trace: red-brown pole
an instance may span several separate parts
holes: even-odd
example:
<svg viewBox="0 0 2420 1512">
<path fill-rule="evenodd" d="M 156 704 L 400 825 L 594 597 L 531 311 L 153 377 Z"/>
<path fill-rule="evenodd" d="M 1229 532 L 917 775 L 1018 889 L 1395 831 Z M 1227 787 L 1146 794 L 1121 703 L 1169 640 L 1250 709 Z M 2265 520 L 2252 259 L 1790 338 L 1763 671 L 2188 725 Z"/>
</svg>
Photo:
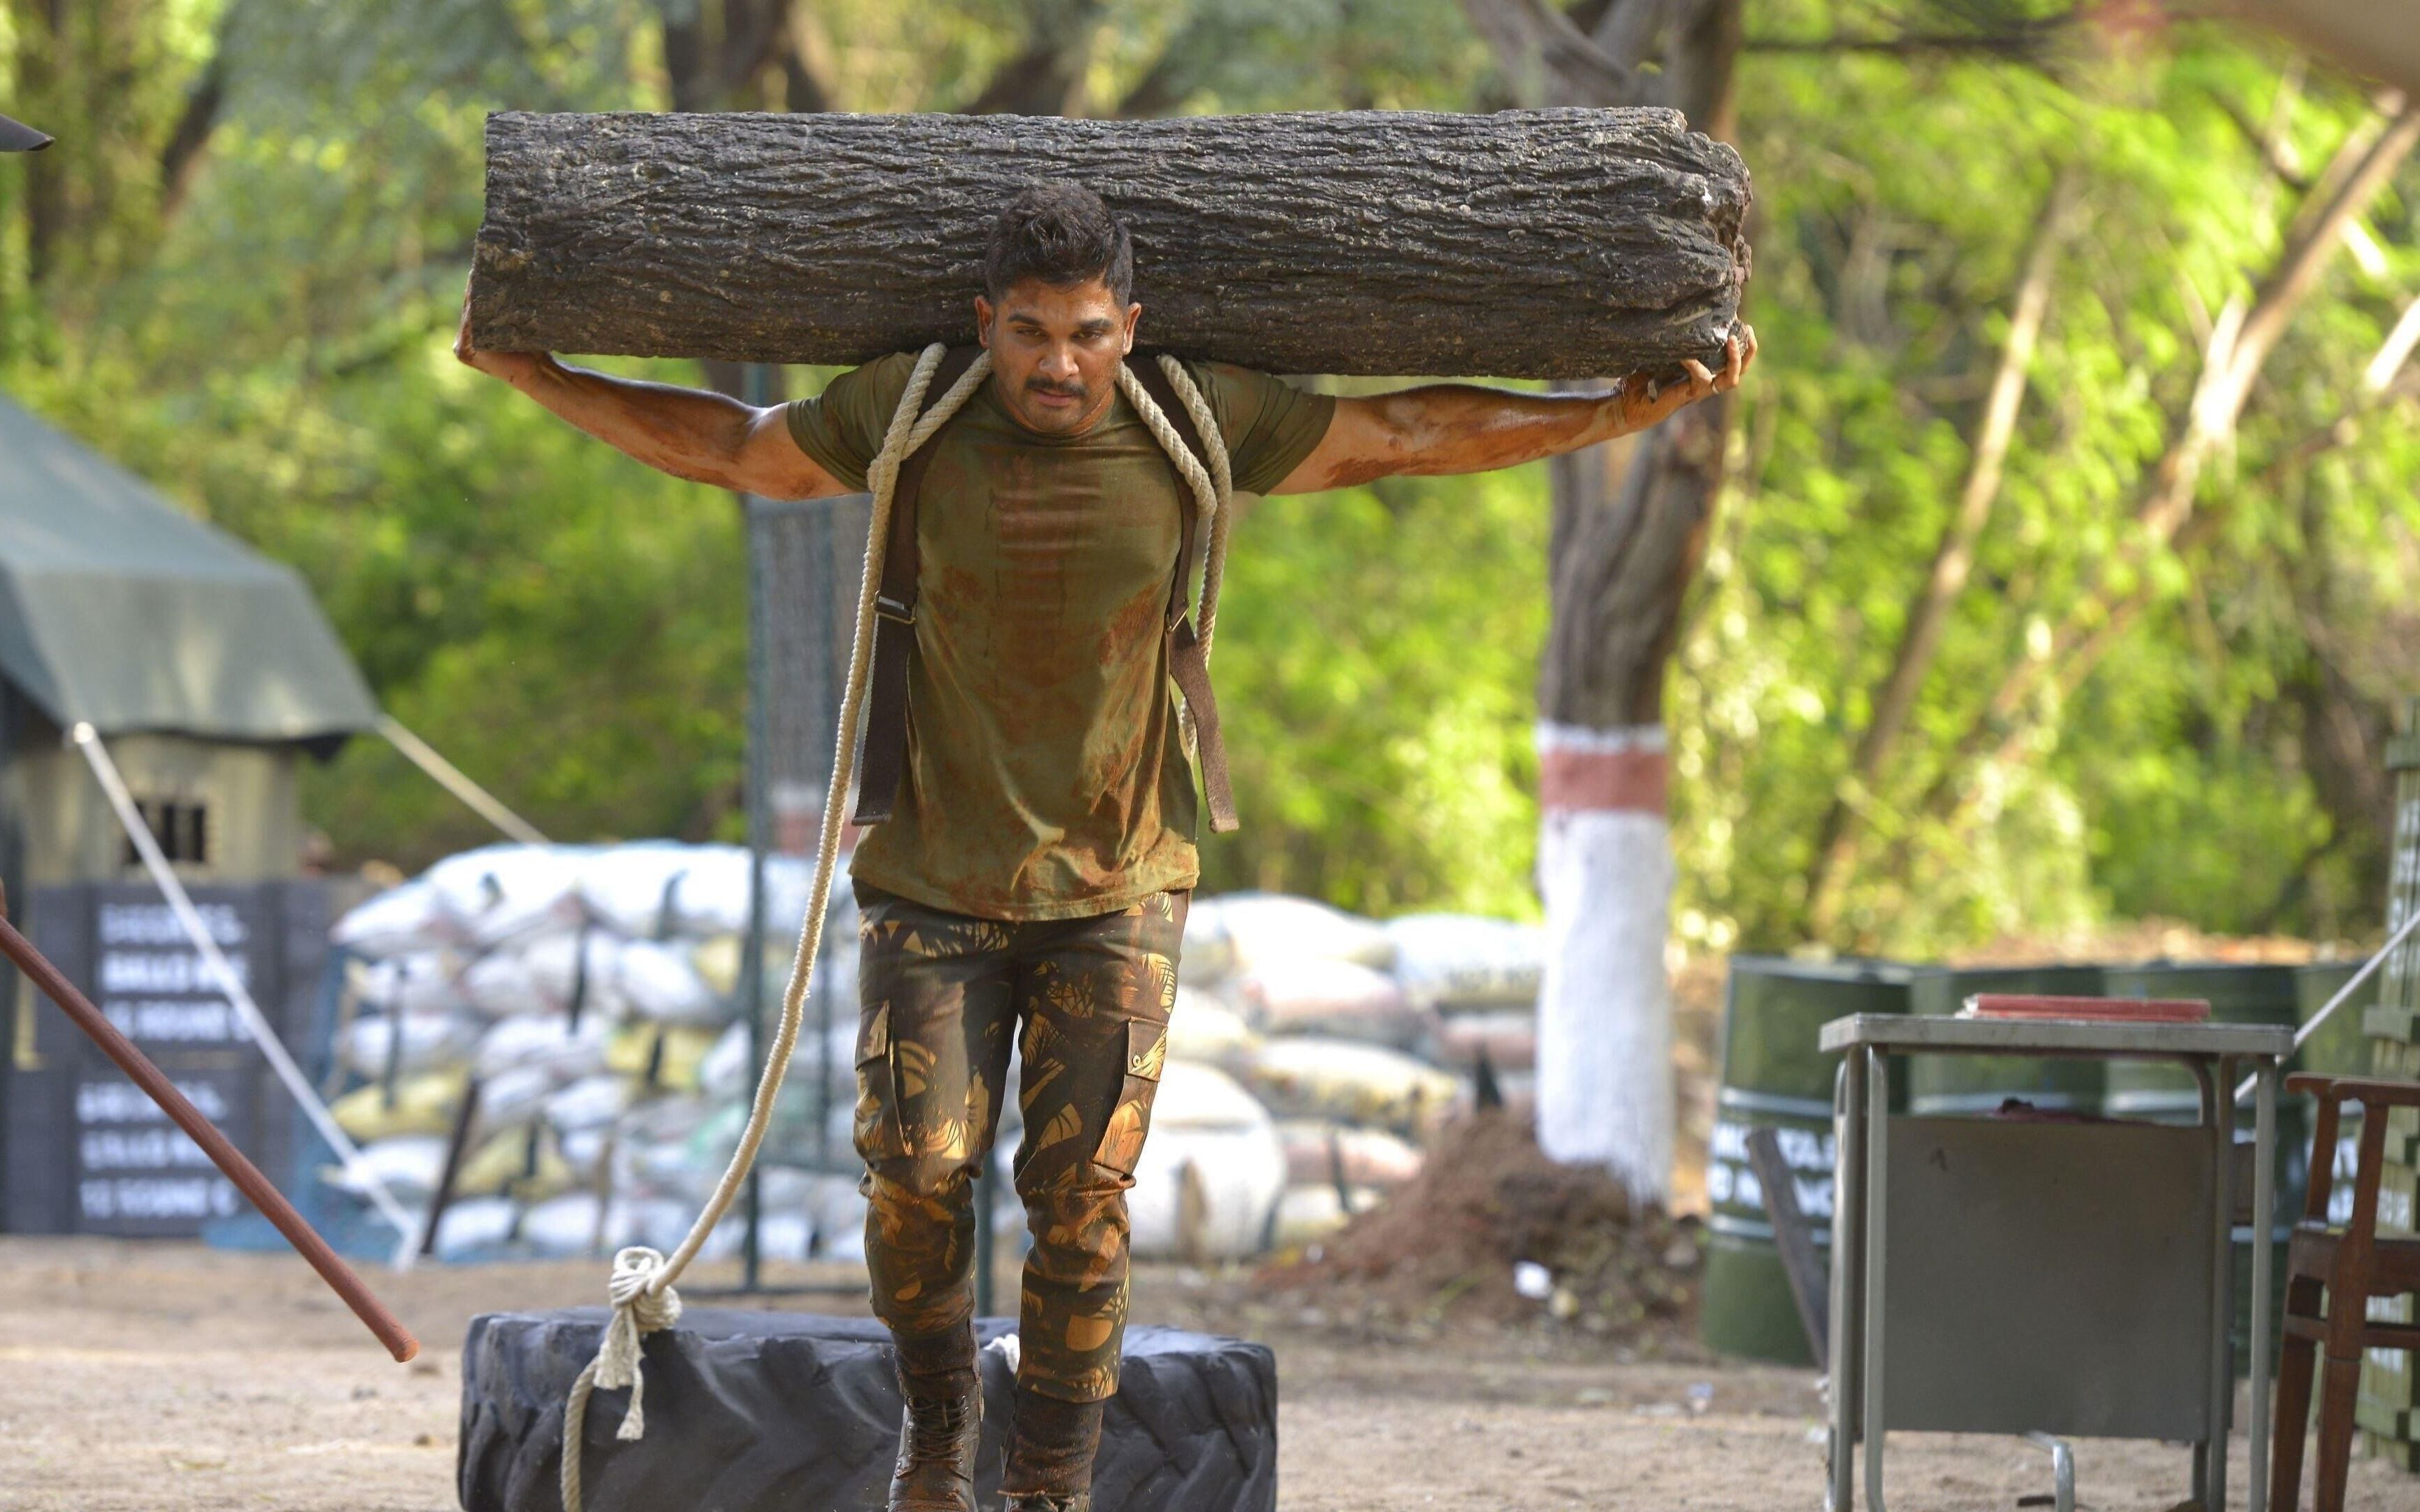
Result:
<svg viewBox="0 0 2420 1512">
<path fill-rule="evenodd" d="M 87 1036 L 190 1136 L 376 1335 L 397 1362 L 409 1362 L 418 1354 L 419 1343 L 378 1300 L 361 1279 L 248 1159 L 177 1088 L 174 1084 L 6 918 L 6 893 L 0 893 L 0 951 L 64 1011 Z"/>
</svg>

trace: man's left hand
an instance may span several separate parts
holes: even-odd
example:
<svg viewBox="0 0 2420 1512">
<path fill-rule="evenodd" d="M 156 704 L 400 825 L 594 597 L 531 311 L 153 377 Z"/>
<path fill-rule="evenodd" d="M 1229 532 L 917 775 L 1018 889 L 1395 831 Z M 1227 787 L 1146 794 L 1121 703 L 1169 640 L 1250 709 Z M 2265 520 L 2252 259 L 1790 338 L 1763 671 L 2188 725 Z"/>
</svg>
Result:
<svg viewBox="0 0 2420 1512">
<path fill-rule="evenodd" d="M 1644 374 L 1630 374 L 1609 398 L 1618 407 L 1623 433 L 1646 429 L 1683 409 L 1707 397 L 1735 389 L 1755 357 L 1758 344 L 1752 327 L 1741 320 L 1725 343 L 1721 370 L 1712 371 L 1697 359 L 1684 360 L 1685 378 L 1659 380 Z"/>
</svg>

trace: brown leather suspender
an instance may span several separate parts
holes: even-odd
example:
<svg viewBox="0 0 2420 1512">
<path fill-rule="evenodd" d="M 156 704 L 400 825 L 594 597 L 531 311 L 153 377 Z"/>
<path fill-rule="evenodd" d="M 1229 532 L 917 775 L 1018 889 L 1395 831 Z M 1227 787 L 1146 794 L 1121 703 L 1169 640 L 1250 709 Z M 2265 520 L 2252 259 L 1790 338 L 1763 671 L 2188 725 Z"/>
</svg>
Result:
<svg viewBox="0 0 2420 1512">
<path fill-rule="evenodd" d="M 1235 831 L 1239 823 L 1233 804 L 1215 697 L 1206 666 L 1206 649 L 1199 640 L 1190 614 L 1196 539 L 1200 532 L 1199 509 L 1192 489 L 1181 477 L 1176 481 L 1181 508 L 1182 536 L 1167 623 L 1171 670 L 1192 717 L 1205 798 L 1213 833 Z M 1206 449 L 1189 410 L 1184 406 L 1156 360 L 1139 356 L 1128 363 L 1141 386 L 1167 417 L 1196 459 L 1207 466 Z"/>
<path fill-rule="evenodd" d="M 937 436 L 906 459 L 896 482 L 876 606 L 877 616 L 854 822 L 861 826 L 876 824 L 892 816 L 905 766 L 908 720 L 908 669 L 913 649 L 919 563 L 916 536 L 919 498 Z M 1171 671 L 1191 711 L 1213 831 L 1233 831 L 1237 825 L 1206 660 L 1189 616 L 1190 582 L 1194 568 L 1199 511 L 1191 488 L 1178 479 L 1181 530 L 1177 567 L 1165 621 Z M 1206 460 L 1202 439 L 1156 363 L 1137 355 L 1128 365 L 1197 458 Z M 926 390 L 927 412 L 970 366 L 979 348 L 958 347 L 950 349 Z"/>
<path fill-rule="evenodd" d="M 908 720 L 908 672 L 913 647 L 920 559 L 917 539 L 917 503 L 937 438 L 930 438 L 902 464 L 894 487 L 882 574 L 876 598 L 876 642 L 870 672 L 864 742 L 859 765 L 858 796 L 852 822 L 861 826 L 878 824 L 892 815 L 904 767 Z M 981 348 L 951 347 L 926 388 L 922 412 L 928 412 L 970 367 Z"/>
</svg>

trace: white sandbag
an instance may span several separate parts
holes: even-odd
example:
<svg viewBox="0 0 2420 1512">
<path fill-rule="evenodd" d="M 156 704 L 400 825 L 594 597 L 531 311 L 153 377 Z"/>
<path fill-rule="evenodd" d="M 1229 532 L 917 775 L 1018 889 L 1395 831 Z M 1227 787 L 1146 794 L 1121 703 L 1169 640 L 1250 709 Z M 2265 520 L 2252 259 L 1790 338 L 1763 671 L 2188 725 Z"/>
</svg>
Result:
<svg viewBox="0 0 2420 1512">
<path fill-rule="evenodd" d="M 768 1208 L 762 1213 L 758 1242 L 761 1258 L 800 1263 L 808 1259 L 813 1237 L 812 1222 L 804 1212 L 776 1211 Z M 744 1217 L 739 1226 L 744 1234 Z"/>
<path fill-rule="evenodd" d="M 509 1242 L 520 1214 L 520 1205 L 506 1197 L 482 1197 L 450 1202 L 438 1226 L 434 1252 L 440 1260 L 455 1261 L 501 1247 Z"/>
<path fill-rule="evenodd" d="M 1424 1163 L 1423 1151 L 1399 1136 L 1382 1130 L 1357 1128 L 1318 1120 L 1286 1119 L 1277 1125 L 1285 1151 L 1289 1184 L 1336 1183 L 1340 1176 L 1346 1186 L 1388 1190 L 1406 1183 L 1418 1176 Z"/>
<path fill-rule="evenodd" d="M 364 1014 L 346 1026 L 338 1037 L 337 1051 L 340 1062 L 348 1069 L 372 1080 L 383 1080 L 394 1052 L 396 1071 L 404 1076 L 455 1063 L 468 1057 L 479 1031 L 478 1021 L 460 1013 Z"/>
<path fill-rule="evenodd" d="M 1180 985 L 1171 1013 L 1168 1053 L 1170 1058 L 1221 1065 L 1250 1050 L 1260 1038 L 1242 1014 L 1204 992 Z"/>
<path fill-rule="evenodd" d="M 545 1119 L 553 1129 L 563 1133 L 594 1128 L 612 1123 L 628 1110 L 635 1095 L 632 1083 L 624 1077 L 605 1072 L 582 1078 L 545 1099 Z"/>
<path fill-rule="evenodd" d="M 1395 974 L 1414 1001 L 1430 1006 L 1462 1003 L 1529 1005 L 1537 1002 L 1545 957 L 1545 932 L 1539 926 L 1479 916 L 1438 913 L 1405 916 L 1387 922 L 1384 929 L 1396 948 Z"/>
<path fill-rule="evenodd" d="M 546 1066 L 516 1066 L 482 1080 L 477 1122 L 481 1131 L 491 1134 L 522 1124 L 543 1114 L 546 1100 L 559 1088 L 561 1081 Z"/>
<path fill-rule="evenodd" d="M 1308 1036 L 1268 1038 L 1244 1062 L 1244 1080 L 1276 1116 L 1319 1118 L 1415 1133 L 1440 1121 L 1455 1105 L 1462 1090 L 1456 1078 L 1401 1052 L 1351 1041 Z"/>
<path fill-rule="evenodd" d="M 1279 963 L 1310 960 L 1350 961 L 1382 970 L 1392 967 L 1395 947 L 1383 926 L 1312 900 L 1271 893 L 1243 892 L 1223 895 L 1215 900 L 1218 922 L 1233 945 L 1235 970 L 1244 971 Z"/>
<path fill-rule="evenodd" d="M 1438 1063 L 1463 1072 L 1475 1069 L 1483 1051 L 1488 1064 L 1497 1072 L 1531 1071 L 1536 1063 L 1537 1022 L 1534 1007 L 1450 1014 L 1442 1018 L 1435 1041 Z"/>
<path fill-rule="evenodd" d="M 518 1238 L 536 1254 L 552 1257 L 566 1257 L 593 1253 L 609 1228 L 600 1228 L 600 1199 L 593 1193 L 572 1192 L 532 1205 L 522 1216 Z M 612 1214 L 604 1215 L 610 1226 Z"/>
<path fill-rule="evenodd" d="M 855 1177 L 831 1173 L 799 1172 L 804 1179 L 803 1189 L 787 1199 L 811 1221 L 814 1254 L 822 1258 L 862 1258 L 867 1206 Z"/>
<path fill-rule="evenodd" d="M 1188 907 L 1178 965 L 1180 983 L 1200 988 L 1226 980 L 1236 968 L 1234 943 L 1226 929 L 1219 898 L 1195 895 Z"/>
<path fill-rule="evenodd" d="M 1351 1211 L 1332 1183 L 1290 1185 L 1278 1202 L 1270 1234 L 1272 1244 L 1280 1250 L 1312 1244 L 1342 1228 L 1354 1215 L 1375 1206 L 1380 1197 L 1372 1191 L 1353 1191 Z"/>
<path fill-rule="evenodd" d="M 1324 1035 L 1412 1051 L 1425 1046 L 1435 1032 L 1434 1015 L 1413 1006 L 1392 978 L 1371 967 L 1347 961 L 1313 958 L 1258 965 L 1242 976 L 1237 992 L 1238 1002 L 1252 1026 L 1263 1033 Z"/>
<path fill-rule="evenodd" d="M 697 1213 L 685 1202 L 676 1198 L 643 1195 L 616 1204 L 616 1212 L 610 1216 L 615 1221 L 608 1245 L 616 1247 L 641 1243 L 668 1255 L 681 1243 Z"/>
<path fill-rule="evenodd" d="M 618 988 L 619 960 L 624 943 L 605 930 L 591 926 L 559 930 L 531 938 L 518 946 L 518 954 L 533 989 L 542 999 L 568 1011 L 576 1005 L 583 1021 L 590 1016 L 611 1019 L 628 1016 L 629 1010 Z"/>
<path fill-rule="evenodd" d="M 614 985 L 634 1012 L 658 1023 L 691 1025 L 721 1024 L 730 1016 L 730 1004 L 713 993 L 692 964 L 688 949 L 679 946 L 641 940 L 625 943 L 619 953 Z"/>
<path fill-rule="evenodd" d="M 430 949 L 453 943 L 461 936 L 442 906 L 437 890 L 425 880 L 415 880 L 383 891 L 349 911 L 332 929 L 332 941 L 373 961 L 412 951 Z"/>
<path fill-rule="evenodd" d="M 604 1161 L 615 1139 L 614 1126 L 611 1122 L 579 1129 L 558 1132 L 558 1148 L 575 1183 L 583 1186 L 594 1186 L 603 1173 Z"/>
<path fill-rule="evenodd" d="M 486 949 L 545 930 L 576 924 L 582 914 L 578 886 L 586 854 L 583 846 L 497 845 L 452 856 L 431 867 L 423 878 L 437 893 L 441 906 L 470 943 Z"/>
<path fill-rule="evenodd" d="M 359 1149 L 359 1160 L 349 1166 L 330 1165 L 322 1172 L 332 1183 L 357 1196 L 366 1196 L 372 1177 L 401 1203 L 408 1206 L 426 1205 L 441 1179 L 449 1141 L 442 1135 L 405 1134 L 380 1140 Z"/>
<path fill-rule="evenodd" d="M 1167 1063 L 1154 1110 L 1153 1128 L 1139 1159 L 1127 1202 L 1135 1255 L 1198 1261 L 1241 1258 L 1258 1253 L 1273 1205 L 1286 1183 L 1285 1151 L 1265 1111 L 1226 1074 L 1207 1066 L 1172 1060 Z"/>
<path fill-rule="evenodd" d="M 699 846 L 657 841 L 599 848 L 586 857 L 579 878 L 579 892 L 592 917 L 629 939 L 669 939 L 686 933 L 725 933 L 744 928 L 747 920 L 748 853 L 731 846 Z"/>
<path fill-rule="evenodd" d="M 824 1076 L 834 1096 L 854 1102 L 854 1055 L 857 1033 L 856 1014 L 852 1009 L 844 1022 L 834 1022 L 826 1038 L 812 1021 L 812 1016 L 792 1054 L 785 1086 L 812 1089 L 818 1075 Z M 752 1096 L 756 1079 L 746 1023 L 734 1022 L 696 1066 L 697 1089 L 719 1102 Z"/>
<path fill-rule="evenodd" d="M 545 1071 L 559 1086 L 601 1070 L 612 1027 L 600 1017 L 583 1017 L 576 1026 L 565 1014 L 550 1013 L 504 1020 L 486 1029 L 478 1042 L 473 1063 L 482 1078 L 490 1078 L 511 1070 L 535 1067 Z"/>
<path fill-rule="evenodd" d="M 699 1061 L 697 1069 L 697 1089 L 707 1098 L 720 1102 L 749 1095 L 754 1081 L 750 1030 L 744 1022 L 733 1022 Z"/>
<path fill-rule="evenodd" d="M 434 1013 L 450 1011 L 462 1005 L 456 982 L 459 964 L 450 949 L 416 949 L 363 966 L 349 977 L 362 1005 L 394 1012 Z"/>
</svg>

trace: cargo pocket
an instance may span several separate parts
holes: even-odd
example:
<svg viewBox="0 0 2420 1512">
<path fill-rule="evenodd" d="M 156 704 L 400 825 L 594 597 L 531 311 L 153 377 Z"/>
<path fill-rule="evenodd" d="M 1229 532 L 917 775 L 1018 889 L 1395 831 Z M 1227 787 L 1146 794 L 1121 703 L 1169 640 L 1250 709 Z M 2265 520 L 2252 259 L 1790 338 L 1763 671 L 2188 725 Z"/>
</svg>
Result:
<svg viewBox="0 0 2420 1512">
<path fill-rule="evenodd" d="M 1119 1176 L 1130 1178 L 1134 1174 L 1148 1129 L 1151 1109 L 1166 1057 L 1169 1029 L 1165 1021 L 1127 1020 L 1125 1028 L 1125 1061 L 1121 1092 L 1095 1153 L 1094 1163 Z"/>
<path fill-rule="evenodd" d="M 855 1057 L 855 1068 L 858 1095 L 853 1126 L 854 1142 L 860 1156 L 868 1162 L 899 1157 L 906 1152 L 886 1003 L 861 1017 Z"/>
</svg>

